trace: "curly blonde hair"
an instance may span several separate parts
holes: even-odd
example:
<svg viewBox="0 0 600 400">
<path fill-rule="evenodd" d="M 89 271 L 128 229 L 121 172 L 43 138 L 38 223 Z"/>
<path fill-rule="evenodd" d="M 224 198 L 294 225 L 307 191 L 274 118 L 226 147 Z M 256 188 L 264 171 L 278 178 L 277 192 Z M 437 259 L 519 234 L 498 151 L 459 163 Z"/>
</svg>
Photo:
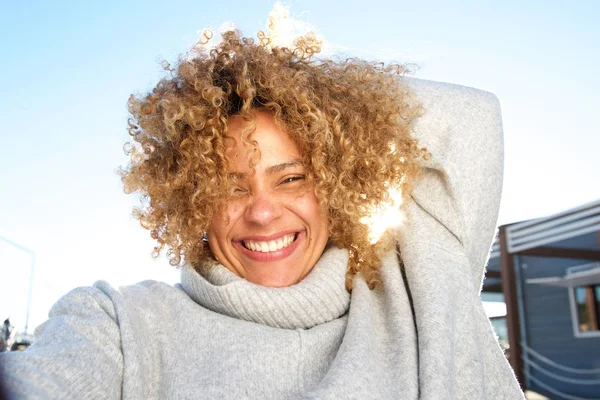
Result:
<svg viewBox="0 0 600 400">
<path fill-rule="evenodd" d="M 311 34 L 297 39 L 294 48 L 270 46 L 268 38 L 259 31 L 258 42 L 235 31 L 222 33 L 222 42 L 209 50 L 200 50 L 181 60 L 175 68 L 166 65 L 169 76 L 161 80 L 150 93 L 129 99 L 129 132 L 133 139 L 126 144 L 126 151 L 131 157 L 130 163 L 120 171 L 126 193 L 137 192 L 141 194 L 142 206 L 134 210 L 134 214 L 157 242 L 152 256 L 157 257 L 165 247 L 171 264 L 180 265 L 183 258 L 199 271 L 214 260 L 206 243 L 201 240 L 220 204 L 226 203 L 232 183 L 228 174 L 225 137 L 229 117 L 239 114 L 251 120 L 253 109 L 268 110 L 298 145 L 304 155 L 303 162 L 318 199 L 328 210 L 330 244 L 349 249 L 346 285 L 351 290 L 353 276 L 361 272 L 371 288 L 380 286 L 379 269 L 383 252 L 393 246 L 392 232 L 388 231 L 377 243 L 371 244 L 368 227 L 363 222 L 377 205 L 389 200 L 389 190 L 395 188 L 408 195 L 419 172 L 417 161 L 425 152 L 411 135 L 412 124 L 422 111 L 401 78 L 406 69 L 401 66 L 367 62 L 359 59 L 333 60 L 316 59 L 320 44 Z"/>
</svg>

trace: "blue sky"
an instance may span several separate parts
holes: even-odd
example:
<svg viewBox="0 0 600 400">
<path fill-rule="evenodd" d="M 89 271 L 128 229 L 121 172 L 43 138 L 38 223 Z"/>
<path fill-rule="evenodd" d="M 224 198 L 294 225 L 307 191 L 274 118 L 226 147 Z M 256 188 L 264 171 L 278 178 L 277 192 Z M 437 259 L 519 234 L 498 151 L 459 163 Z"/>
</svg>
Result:
<svg viewBox="0 0 600 400">
<path fill-rule="evenodd" d="M 0 235 L 35 251 L 37 256 L 30 327 L 42 322 L 51 304 L 69 289 L 103 279 L 117 285 L 153 278 L 175 283 L 177 274 L 164 259 L 151 260 L 152 241 L 130 216 L 136 199 L 123 193 L 115 168 L 127 162 L 121 148 L 126 139 L 126 102 L 129 94 L 147 91 L 162 75 L 159 60 L 174 61 L 195 43 L 202 28 L 218 29 L 223 22 L 232 21 L 250 37 L 264 27 L 274 1 L 237 1 L 217 2 L 195 1 L 147 1 L 59 2 L 24 1 L 4 3 L 0 9 L 0 36 L 2 44 L 0 82 Z M 599 165 L 600 134 L 596 117 L 600 102 L 600 2 L 593 1 L 463 2 L 346 1 L 341 8 L 337 2 L 321 1 L 290 1 L 290 12 L 297 19 L 314 26 L 325 39 L 329 50 L 373 60 L 415 63 L 415 77 L 472 86 L 495 93 L 501 101 L 505 129 L 506 165 L 500 224 L 544 216 L 600 198 Z M 30 256 L 0 241 L 0 318 L 10 315 L 17 326 L 23 326 Z"/>
</svg>

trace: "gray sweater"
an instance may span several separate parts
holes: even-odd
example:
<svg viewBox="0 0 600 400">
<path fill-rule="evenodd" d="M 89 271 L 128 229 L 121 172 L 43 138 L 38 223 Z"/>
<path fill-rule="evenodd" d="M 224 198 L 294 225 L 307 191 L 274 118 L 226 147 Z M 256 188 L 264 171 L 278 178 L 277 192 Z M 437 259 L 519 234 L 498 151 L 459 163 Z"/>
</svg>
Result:
<svg viewBox="0 0 600 400">
<path fill-rule="evenodd" d="M 493 95 L 465 87 L 415 80 L 408 81 L 427 111 L 415 126 L 417 138 L 433 153 L 406 209 L 407 220 L 401 230 L 398 252 L 390 251 L 382 262 L 383 291 L 370 291 L 361 276 L 356 277 L 351 296 L 343 286 L 348 253 L 345 249 L 327 248 L 317 265 L 301 283 L 287 288 L 264 288 L 237 277 L 222 266 L 215 266 L 203 277 L 187 266 L 182 270 L 181 284 L 174 286 L 148 281 L 116 290 L 104 282 L 70 292 L 52 308 L 49 319 L 36 330 L 37 342 L 23 354 L 1 355 L 3 383 L 16 398 L 123 399 L 247 398 L 274 399 L 297 398 L 332 399 L 523 399 L 523 395 L 499 347 L 479 299 L 482 278 L 496 224 L 502 178 L 502 130 L 498 103 Z"/>
</svg>

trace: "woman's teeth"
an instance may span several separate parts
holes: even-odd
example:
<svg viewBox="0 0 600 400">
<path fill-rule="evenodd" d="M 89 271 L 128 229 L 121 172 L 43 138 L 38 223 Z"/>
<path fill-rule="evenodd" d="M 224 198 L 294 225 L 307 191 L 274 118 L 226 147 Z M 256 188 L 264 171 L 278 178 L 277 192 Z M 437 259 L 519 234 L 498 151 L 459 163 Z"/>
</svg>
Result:
<svg viewBox="0 0 600 400">
<path fill-rule="evenodd" d="M 252 251 L 259 252 L 273 252 L 279 250 L 288 246 L 295 240 L 295 234 L 290 234 L 282 237 L 276 240 L 266 241 L 258 241 L 246 240 L 242 241 L 243 245 L 248 249 Z"/>
</svg>

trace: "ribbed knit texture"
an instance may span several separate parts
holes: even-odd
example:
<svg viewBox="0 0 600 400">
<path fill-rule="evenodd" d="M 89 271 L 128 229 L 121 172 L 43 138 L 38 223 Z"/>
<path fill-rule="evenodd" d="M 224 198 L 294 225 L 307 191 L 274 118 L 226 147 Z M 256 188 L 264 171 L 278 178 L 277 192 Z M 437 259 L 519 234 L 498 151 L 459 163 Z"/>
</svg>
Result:
<svg viewBox="0 0 600 400">
<path fill-rule="evenodd" d="M 221 265 L 214 265 L 203 277 L 188 265 L 182 270 L 181 283 L 186 293 L 198 303 L 210 310 L 232 317 L 254 322 L 277 328 L 292 329 L 307 329 L 337 318 L 347 312 L 351 296 L 345 288 L 345 273 L 348 259 L 347 250 L 330 248 L 323 255 L 311 272 L 300 283 L 284 288 L 269 288 L 251 283 L 237 276 Z"/>
</svg>

